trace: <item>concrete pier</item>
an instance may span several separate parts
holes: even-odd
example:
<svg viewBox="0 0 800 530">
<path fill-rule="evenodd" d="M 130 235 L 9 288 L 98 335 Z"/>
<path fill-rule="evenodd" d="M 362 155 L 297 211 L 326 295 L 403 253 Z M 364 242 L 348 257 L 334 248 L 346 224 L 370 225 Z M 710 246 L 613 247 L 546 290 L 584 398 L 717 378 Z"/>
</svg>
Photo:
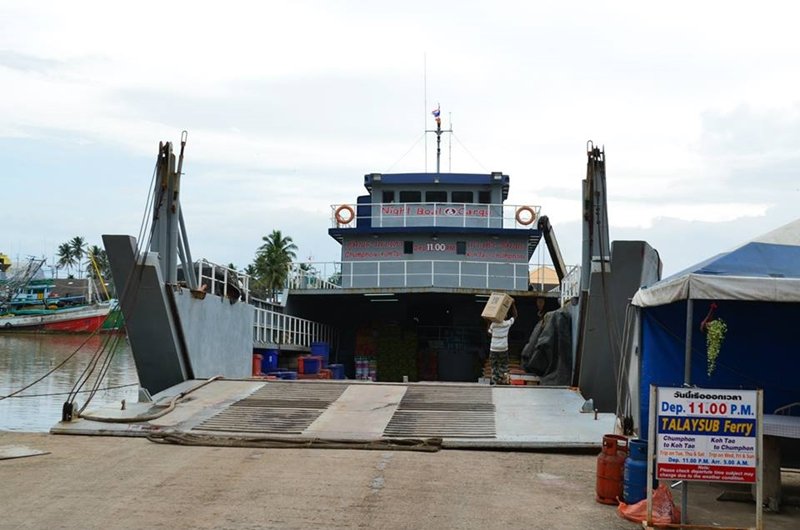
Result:
<svg viewBox="0 0 800 530">
<path fill-rule="evenodd" d="M 49 454 L 0 461 L 0 498 L 4 499 L 0 528 L 75 528 L 88 529 L 145 528 L 465 528 L 630 529 L 640 527 L 617 517 L 615 508 L 594 502 L 595 454 L 573 454 L 447 450 L 436 453 L 389 451 L 191 447 L 156 444 L 142 438 L 49 435 L 0 432 L 0 445 L 26 446 Z M 752 523 L 753 505 L 715 501 L 722 487 L 692 485 L 690 504 L 691 521 L 724 525 Z M 788 507 L 782 514 L 766 514 L 767 529 L 792 529 L 800 527 L 800 511 Z M 800 488 L 800 475 L 784 473 L 783 483 L 795 496 Z"/>
</svg>

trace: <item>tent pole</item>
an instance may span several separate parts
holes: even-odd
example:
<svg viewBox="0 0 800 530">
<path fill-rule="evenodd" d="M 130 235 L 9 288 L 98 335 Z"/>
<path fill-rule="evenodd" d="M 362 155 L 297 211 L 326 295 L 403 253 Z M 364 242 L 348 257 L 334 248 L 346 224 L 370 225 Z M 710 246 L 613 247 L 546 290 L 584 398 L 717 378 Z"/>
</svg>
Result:
<svg viewBox="0 0 800 530">
<path fill-rule="evenodd" d="M 693 308 L 693 300 L 689 299 L 687 301 L 687 309 L 685 343 L 684 378 L 684 385 L 687 386 L 691 384 L 691 352 L 692 336 L 693 328 L 692 330 Z"/>
<path fill-rule="evenodd" d="M 691 348 L 692 340 L 693 300 L 687 297 L 687 308 L 685 342 L 684 377 L 684 386 L 689 386 L 691 383 Z M 688 510 L 688 483 L 685 479 L 681 485 L 681 524 L 687 524 L 688 518 L 687 512 Z"/>
</svg>

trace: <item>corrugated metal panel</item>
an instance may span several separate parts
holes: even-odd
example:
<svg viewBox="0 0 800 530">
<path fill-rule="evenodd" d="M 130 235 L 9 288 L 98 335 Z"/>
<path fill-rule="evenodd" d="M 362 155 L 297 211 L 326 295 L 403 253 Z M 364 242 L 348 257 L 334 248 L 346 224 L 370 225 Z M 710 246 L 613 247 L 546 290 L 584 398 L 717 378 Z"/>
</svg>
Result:
<svg viewBox="0 0 800 530">
<path fill-rule="evenodd" d="M 300 434 L 306 429 L 335 401 L 340 397 L 348 385 L 344 384 L 294 384 L 290 382 L 269 382 L 246 398 L 240 400 L 198 425 L 194 430 L 275 434 Z"/>
<path fill-rule="evenodd" d="M 494 438 L 496 434 L 495 429 L 495 408 L 490 387 L 456 387 L 410 386 L 400 403 L 397 410 L 384 431 L 384 437 L 431 437 L 454 438 Z"/>
</svg>

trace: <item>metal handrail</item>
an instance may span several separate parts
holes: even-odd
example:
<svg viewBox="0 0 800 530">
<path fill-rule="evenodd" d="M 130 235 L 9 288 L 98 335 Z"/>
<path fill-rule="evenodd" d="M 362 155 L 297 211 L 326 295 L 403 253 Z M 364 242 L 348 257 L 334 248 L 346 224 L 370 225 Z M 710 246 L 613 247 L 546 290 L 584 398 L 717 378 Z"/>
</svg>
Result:
<svg viewBox="0 0 800 530">
<path fill-rule="evenodd" d="M 250 276 L 242 272 L 237 271 L 228 267 L 219 265 L 204 259 L 200 259 L 195 264 L 197 271 L 198 285 L 207 285 L 207 291 L 228 298 L 228 288 L 231 283 L 236 284 L 241 293 L 240 299 L 246 303 L 250 303 Z M 223 278 L 217 278 L 220 274 Z"/>
<path fill-rule="evenodd" d="M 292 263 L 289 268 L 289 274 L 287 278 L 287 288 L 292 289 L 337 289 L 341 287 L 341 266 L 334 266 L 334 272 L 326 277 L 323 271 L 319 270 L 314 263 Z M 335 283 L 337 277 L 340 283 Z"/>
<path fill-rule="evenodd" d="M 337 337 L 337 331 L 331 326 L 301 318 L 288 315 L 267 309 L 256 307 L 254 313 L 254 333 L 253 338 L 255 343 L 273 344 L 280 347 L 286 345 L 309 348 L 313 342 L 327 342 L 333 346 Z"/>
<path fill-rule="evenodd" d="M 331 205 L 331 227 L 336 228 L 354 228 L 365 222 L 376 228 L 391 227 L 425 226 L 440 227 L 503 228 L 517 228 L 528 229 L 536 227 L 536 221 L 541 215 L 541 206 L 473 203 L 426 202 L 416 203 L 381 203 L 343 204 Z M 531 210 L 535 215 L 531 216 L 527 209 Z M 344 213 L 345 208 L 350 212 Z"/>
<path fill-rule="evenodd" d="M 562 280 L 560 288 L 561 298 L 562 303 L 573 298 L 581 296 L 580 295 L 581 266 L 576 265 L 569 268 L 567 273 Z"/>
<path fill-rule="evenodd" d="M 328 325 L 289 315 L 254 305 L 254 316 L 253 339 L 255 343 L 259 343 L 280 346 L 288 345 L 310 349 L 312 342 L 327 342 L 334 345 L 337 337 L 336 329 Z M 243 302 L 256 304 L 260 301 L 252 297 L 249 289 L 251 276 L 227 267 L 216 264 L 205 259 L 201 259 L 196 264 L 199 285 L 205 285 L 208 292 L 224 297 L 228 297 L 230 285 L 235 285 L 240 291 L 240 297 Z M 321 281 L 315 284 L 321 286 L 327 283 Z M 300 270 L 299 265 L 293 268 Z"/>
<path fill-rule="evenodd" d="M 455 287 L 492 288 L 498 286 L 498 281 L 511 279 L 517 289 L 524 290 L 528 288 L 530 264 L 524 263 L 446 260 L 365 260 L 363 261 L 331 262 L 317 262 L 302 264 L 306 268 L 313 269 L 315 281 L 308 281 L 309 277 L 299 273 L 299 264 L 294 264 L 287 282 L 288 289 L 304 290 L 309 289 L 338 289 L 344 286 L 371 287 L 379 287 L 386 286 L 386 279 L 392 280 L 391 286 L 410 287 L 437 286 L 437 279 L 447 278 L 456 280 L 454 285 L 449 281 L 447 286 Z M 513 268 L 511 274 L 498 274 L 496 268 L 509 266 Z M 355 268 L 370 268 L 368 272 L 355 272 Z M 465 281 L 481 277 L 482 282 Z M 481 273 L 474 272 L 477 266 L 483 269 Z M 427 281 L 413 281 L 424 277 Z M 398 278 L 402 278 L 402 282 L 393 281 Z M 403 272 L 394 272 L 401 267 Z M 368 281 L 354 281 L 368 279 Z"/>
</svg>

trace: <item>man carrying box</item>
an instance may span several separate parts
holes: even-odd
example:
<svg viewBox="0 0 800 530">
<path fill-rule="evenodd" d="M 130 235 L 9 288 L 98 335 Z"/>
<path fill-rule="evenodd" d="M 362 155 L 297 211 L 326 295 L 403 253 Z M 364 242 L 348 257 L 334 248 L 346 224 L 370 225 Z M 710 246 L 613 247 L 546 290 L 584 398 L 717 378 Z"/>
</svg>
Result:
<svg viewBox="0 0 800 530">
<path fill-rule="evenodd" d="M 491 336 L 490 353 L 490 360 L 492 372 L 491 379 L 491 384 L 496 385 L 509 384 L 508 334 L 510 329 L 518 315 L 514 301 L 512 300 L 505 320 L 498 322 L 490 322 L 488 328 L 488 332 Z M 508 313 L 512 314 L 509 318 Z"/>
</svg>

